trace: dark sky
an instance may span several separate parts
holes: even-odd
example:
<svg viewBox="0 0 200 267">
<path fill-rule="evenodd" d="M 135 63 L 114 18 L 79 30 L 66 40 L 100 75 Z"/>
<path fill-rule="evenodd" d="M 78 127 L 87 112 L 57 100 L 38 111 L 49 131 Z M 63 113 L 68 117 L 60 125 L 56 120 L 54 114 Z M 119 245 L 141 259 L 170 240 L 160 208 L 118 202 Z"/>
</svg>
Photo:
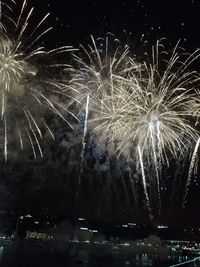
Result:
<svg viewBox="0 0 200 267">
<path fill-rule="evenodd" d="M 180 39 L 181 39 L 185 47 L 194 48 L 199 46 L 199 36 L 197 32 L 200 22 L 199 16 L 200 8 L 200 4 L 198 0 L 173 0 L 175 1 L 141 0 L 114 1 L 102 0 L 66 1 L 62 0 L 58 1 L 54 0 L 52 1 L 48 1 L 52 15 L 58 18 L 61 36 L 58 38 L 73 42 L 83 42 L 91 34 L 98 36 L 106 33 L 110 31 L 118 36 L 126 36 L 127 39 L 132 38 L 138 38 L 144 33 L 149 40 L 154 40 L 163 36 L 167 38 L 173 43 Z M 45 1 L 45 7 L 47 2 Z M 37 5 L 43 5 L 42 3 Z"/>
<path fill-rule="evenodd" d="M 180 39 L 183 47 L 190 51 L 195 49 L 200 46 L 199 37 L 200 15 L 200 4 L 199 0 L 155 0 L 129 0 L 125 1 L 105 0 L 73 0 L 69 1 L 65 0 L 30 0 L 35 9 L 38 16 L 51 12 L 50 24 L 55 28 L 47 41 L 54 47 L 55 43 L 73 45 L 77 48 L 80 43 L 84 44 L 87 43 L 91 34 L 96 37 L 103 36 L 108 32 L 112 32 L 124 43 L 129 43 L 140 40 L 141 35 L 144 34 L 146 39 L 154 44 L 155 40 L 165 36 L 173 46 Z M 37 162 L 37 167 L 32 163 L 27 163 L 27 171 L 22 175 L 24 180 L 29 176 L 28 184 L 32 183 L 37 187 L 33 173 L 37 174 L 40 178 L 47 173 L 53 177 L 48 181 L 42 181 L 43 188 L 42 195 L 37 199 L 29 201 L 35 201 L 35 209 L 43 203 L 55 206 L 54 213 L 59 205 L 62 212 L 65 208 L 67 214 L 76 215 L 75 211 L 77 203 L 74 202 L 75 198 L 71 199 L 74 191 L 75 181 L 70 181 L 69 176 L 65 179 L 66 173 L 63 169 L 64 161 L 71 159 L 70 165 L 73 165 L 72 156 L 76 160 L 78 156 L 73 154 L 73 151 L 68 151 L 66 158 L 63 158 L 66 151 L 62 148 L 60 152 L 42 161 Z M 106 210 L 99 213 L 110 215 L 108 216 L 114 220 L 125 219 L 137 220 L 138 211 L 133 210 L 133 214 L 128 214 L 131 209 L 131 202 L 134 198 L 133 195 L 130 199 L 130 207 L 125 209 L 123 205 L 117 207 L 123 211 L 116 213 L 116 199 L 120 199 L 120 192 L 116 194 L 117 188 L 124 186 L 121 181 L 117 181 L 113 190 L 115 197 L 108 205 L 106 198 L 100 199 L 98 204 L 100 208 Z M 101 194 L 101 185 L 95 186 L 95 180 L 86 183 L 84 186 L 85 191 L 89 193 L 87 186 L 92 188 L 91 196 L 87 198 L 85 192 L 85 205 L 78 208 L 81 216 L 95 216 L 93 214 L 97 214 L 95 198 L 96 190 Z M 200 223 L 200 218 L 196 218 L 196 209 L 194 206 L 199 198 L 199 192 L 198 177 L 194 181 L 195 186 L 193 192 L 192 200 L 189 204 L 186 217 L 182 217 L 181 220 L 185 218 L 185 222 L 193 223 Z M 173 210 L 168 212 L 168 216 L 172 216 L 176 219 L 163 217 L 163 222 L 180 222 L 180 213 Z M 10 170 L 16 173 L 17 167 L 19 173 L 23 173 L 23 167 L 16 166 L 9 166 Z M 177 201 L 176 192 L 171 194 L 176 198 L 167 200 L 168 196 L 165 196 L 165 201 L 170 203 L 173 207 L 173 201 Z M 180 188 L 182 183 L 175 181 L 176 188 Z M 111 186 L 107 179 L 105 182 L 108 186 L 108 195 Z M 16 186 L 24 189 L 24 181 Z M 65 189 L 68 191 L 66 199 L 63 199 Z M 97 217 L 103 219 L 107 218 L 100 215 Z M 93 164 L 89 157 L 89 166 Z M 49 150 L 55 150 L 55 145 Z M 107 177 L 101 177 L 103 182 Z M 63 192 L 59 191 L 63 186 Z M 130 185 L 128 180 L 126 186 Z M 143 214 L 139 212 L 143 219 Z"/>
</svg>

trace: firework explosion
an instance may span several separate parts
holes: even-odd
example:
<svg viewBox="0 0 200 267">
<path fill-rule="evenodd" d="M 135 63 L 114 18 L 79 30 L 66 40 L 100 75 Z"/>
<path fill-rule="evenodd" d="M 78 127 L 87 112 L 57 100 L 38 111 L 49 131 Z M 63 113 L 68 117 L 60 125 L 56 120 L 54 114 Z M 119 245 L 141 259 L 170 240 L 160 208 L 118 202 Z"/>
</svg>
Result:
<svg viewBox="0 0 200 267">
<path fill-rule="evenodd" d="M 158 41 L 151 51 L 151 58 L 146 52 L 144 61 L 139 64 L 136 60 L 131 59 L 129 55 L 129 50 L 127 46 L 120 54 L 117 48 L 111 57 L 108 51 L 108 38 L 105 52 L 102 47 L 95 42 L 92 37 L 93 46 L 88 45 L 89 49 L 82 48 L 88 60 L 78 57 L 74 57 L 80 65 L 79 73 L 75 75 L 72 81 L 75 85 L 76 89 L 81 91 L 82 100 L 88 93 L 90 96 L 90 112 L 88 120 L 88 125 L 94 135 L 105 144 L 107 144 L 107 148 L 118 155 L 122 155 L 128 158 L 135 157 L 140 167 L 146 202 L 147 210 L 151 213 L 150 201 L 147 184 L 156 192 L 158 202 L 159 214 L 161 209 L 160 176 L 163 164 L 169 166 L 169 161 L 171 157 L 176 158 L 185 151 L 186 147 L 191 146 L 198 140 L 198 130 L 191 124 L 194 119 L 193 99 L 197 97 L 194 89 L 199 79 L 197 72 L 188 70 L 190 66 L 199 56 L 199 49 L 189 56 L 183 52 L 177 45 L 169 55 L 163 45 L 163 41 Z M 147 172 L 151 166 L 154 166 L 152 176 L 157 179 L 147 178 Z"/>
<path fill-rule="evenodd" d="M 129 50 L 128 46 L 121 47 L 119 40 L 109 33 L 106 38 L 98 38 L 96 41 L 92 35 L 91 38 L 91 43 L 86 47 L 80 45 L 79 52 L 78 54 L 73 54 L 74 63 L 75 67 L 72 71 L 69 89 L 73 88 L 72 94 L 78 105 L 79 114 L 77 116 L 84 116 L 84 123 L 81 157 L 80 177 L 78 182 L 80 185 L 83 167 L 86 143 L 86 133 L 94 128 L 94 125 L 91 125 L 92 121 L 91 116 L 93 116 L 93 110 L 97 110 L 101 105 L 100 103 L 106 94 L 113 94 L 109 84 L 114 74 L 126 77 L 133 67 L 130 63 L 128 54 Z"/>
<path fill-rule="evenodd" d="M 4 136 L 2 140 L 5 160 L 7 161 L 8 147 L 14 139 L 18 140 L 22 150 L 27 142 L 31 143 L 34 157 L 38 154 L 43 155 L 41 146 L 41 142 L 44 136 L 47 131 L 53 139 L 54 135 L 44 118 L 50 111 L 52 112 L 67 122 L 63 113 L 68 110 L 67 100 L 68 96 L 64 91 L 65 81 L 58 78 L 50 79 L 48 77 L 52 77 L 52 71 L 59 73 L 61 69 L 69 66 L 66 64 L 51 63 L 58 54 L 72 51 L 72 47 L 68 46 L 64 46 L 49 50 L 40 45 L 42 39 L 53 27 L 46 28 L 45 24 L 49 14 L 47 14 L 35 25 L 30 24 L 31 17 L 34 15 L 34 8 L 29 8 L 26 0 L 24 0 L 21 5 L 18 17 L 14 16 L 15 11 L 18 7 L 13 0 L 8 4 L 0 1 L 0 34 L 1 38 L 0 45 L 0 90 L 1 112 L 1 136 Z M 65 105 L 61 100 L 61 96 L 66 101 Z"/>
</svg>

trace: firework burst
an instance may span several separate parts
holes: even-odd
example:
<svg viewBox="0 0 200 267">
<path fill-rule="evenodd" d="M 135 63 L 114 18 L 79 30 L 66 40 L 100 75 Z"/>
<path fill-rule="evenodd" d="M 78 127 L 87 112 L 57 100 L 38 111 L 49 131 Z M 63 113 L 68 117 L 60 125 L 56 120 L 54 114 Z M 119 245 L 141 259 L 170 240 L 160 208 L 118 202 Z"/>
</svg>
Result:
<svg viewBox="0 0 200 267">
<path fill-rule="evenodd" d="M 179 153 L 184 152 L 186 145 L 186 141 L 191 140 L 191 145 L 193 140 L 197 140 L 197 132 L 192 125 L 191 120 L 194 116 L 194 112 L 191 107 L 192 103 L 191 99 L 194 97 L 193 89 L 195 84 L 199 79 L 195 72 L 186 71 L 186 67 L 199 55 L 199 50 L 181 62 L 181 55 L 179 55 L 177 46 L 173 51 L 168 61 L 158 58 L 165 52 L 159 50 L 164 48 L 159 41 L 156 46 L 152 48 L 153 54 L 152 63 L 147 63 L 148 61 L 144 61 L 142 66 L 133 69 L 136 70 L 130 75 L 126 79 L 115 75 L 115 81 L 114 85 L 110 84 L 113 94 L 109 95 L 107 94 L 101 103 L 104 107 L 96 111 L 101 115 L 97 117 L 98 126 L 95 130 L 103 133 L 108 140 L 112 140 L 114 135 L 114 139 L 119 139 L 119 143 L 116 152 L 121 153 L 126 150 L 126 146 L 130 148 L 140 146 L 147 155 L 151 155 L 150 150 L 155 146 L 156 154 L 160 154 L 160 158 L 163 163 L 168 161 L 169 152 L 176 158 Z"/>
<path fill-rule="evenodd" d="M 35 26 L 30 23 L 31 18 L 34 14 L 34 8 L 29 8 L 26 0 L 21 3 L 19 14 L 16 19 L 15 12 L 19 8 L 13 0 L 8 3 L 0 1 L 0 71 L 0 85 L 1 123 L 4 130 L 0 133 L 4 136 L 3 147 L 5 160 L 7 159 L 8 145 L 13 139 L 18 139 L 22 150 L 27 140 L 31 143 L 34 156 L 35 158 L 38 152 L 42 156 L 42 149 L 40 144 L 44 136 L 44 132 L 48 131 L 51 137 L 55 138 L 50 128 L 44 118 L 47 113 L 52 112 L 67 122 L 64 115 L 66 110 L 68 113 L 68 105 L 63 103 L 63 99 L 67 99 L 69 97 L 65 89 L 65 82 L 58 77 L 51 79 L 47 78 L 56 72 L 59 73 L 61 69 L 68 67 L 68 64 L 62 64 L 54 63 L 58 54 L 68 52 L 73 50 L 71 46 L 65 46 L 56 48 L 49 50 L 40 45 L 42 39 L 53 27 L 45 28 L 46 21 L 49 16 L 49 13 L 42 17 Z"/>
<path fill-rule="evenodd" d="M 163 45 L 163 41 L 159 41 L 152 48 L 150 57 L 145 52 L 145 60 L 140 64 L 128 56 L 128 49 L 119 60 L 114 52 L 114 58 L 107 60 L 101 60 L 100 53 L 94 43 L 94 50 L 89 46 L 89 51 L 84 50 L 89 59 L 89 63 L 87 64 L 78 58 L 78 62 L 81 64 L 84 75 L 79 74 L 79 78 L 80 84 L 77 83 L 78 87 L 85 92 L 90 94 L 90 110 L 91 114 L 88 122 L 94 135 L 98 136 L 100 140 L 107 144 L 108 148 L 117 154 L 129 157 L 136 155 L 136 159 L 141 169 L 142 178 L 147 206 L 150 213 L 150 201 L 148 196 L 146 170 L 147 167 L 154 166 L 154 175 L 156 179 L 147 181 L 151 188 L 156 188 L 158 203 L 159 201 L 159 212 L 161 208 L 160 183 L 160 172 L 164 164 L 169 165 L 169 160 L 171 157 L 176 158 L 179 154 L 184 152 L 189 142 L 191 146 L 198 138 L 198 132 L 192 124 L 194 113 L 191 100 L 194 96 L 194 89 L 199 79 L 197 72 L 188 70 L 190 66 L 199 56 L 199 49 L 189 56 L 177 46 L 173 50 L 171 54 L 167 53 Z M 122 58 L 126 60 L 126 64 L 121 66 Z M 92 60 L 94 55 L 96 61 Z M 101 63 L 105 61 L 105 66 Z"/>
<path fill-rule="evenodd" d="M 79 184 L 80 184 L 85 152 L 86 136 L 88 129 L 90 130 L 95 127 L 92 125 L 92 118 L 95 113 L 94 110 L 98 110 L 101 106 L 101 102 L 107 94 L 112 95 L 113 88 L 110 87 L 110 83 L 114 77 L 114 75 L 119 75 L 122 77 L 126 77 L 133 67 L 133 64 L 130 64 L 129 51 L 128 46 L 121 46 L 119 40 L 109 33 L 105 38 L 99 38 L 95 40 L 93 36 L 91 36 L 91 42 L 85 47 L 80 44 L 79 53 L 77 54 L 73 54 L 74 63 L 75 67 L 72 72 L 69 88 L 73 88 L 73 93 L 74 97 L 79 104 L 79 115 L 84 113 L 84 126 L 82 143 L 81 162 L 81 168 L 79 180 Z"/>
</svg>

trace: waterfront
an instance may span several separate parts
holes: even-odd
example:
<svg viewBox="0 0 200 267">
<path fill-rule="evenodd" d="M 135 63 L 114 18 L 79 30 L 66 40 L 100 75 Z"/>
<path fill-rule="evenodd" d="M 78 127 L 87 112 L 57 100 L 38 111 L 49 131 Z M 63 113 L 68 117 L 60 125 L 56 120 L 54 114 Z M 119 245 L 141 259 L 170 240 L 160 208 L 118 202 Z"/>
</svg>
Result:
<svg viewBox="0 0 200 267">
<path fill-rule="evenodd" d="M 89 246 L 86 244 L 58 243 L 21 241 L 19 242 L 9 242 L 0 245 L 0 266 L 5 267 L 45 267 L 67 267 L 65 266 L 74 267 L 78 266 L 93 267 L 103 267 L 144 266 L 152 266 L 163 267 L 186 261 L 192 259 L 193 257 L 189 255 L 164 255 L 164 258 L 157 254 L 137 253 L 130 253 L 130 251 L 116 250 L 101 247 Z M 187 266 L 194 266 L 192 265 L 184 265 Z"/>
</svg>

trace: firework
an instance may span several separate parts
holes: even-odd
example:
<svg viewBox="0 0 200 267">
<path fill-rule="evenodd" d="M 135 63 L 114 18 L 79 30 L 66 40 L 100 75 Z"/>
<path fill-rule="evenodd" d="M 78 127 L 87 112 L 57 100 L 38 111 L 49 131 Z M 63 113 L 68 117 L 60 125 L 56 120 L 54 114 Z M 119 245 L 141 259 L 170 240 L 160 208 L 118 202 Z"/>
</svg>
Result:
<svg viewBox="0 0 200 267">
<path fill-rule="evenodd" d="M 122 153 L 126 151 L 126 147 L 134 147 L 131 144 L 139 145 L 146 154 L 150 155 L 149 151 L 154 147 L 160 155 L 162 162 L 168 162 L 168 156 L 169 152 L 175 157 L 184 150 L 186 141 L 189 140 L 197 140 L 197 132 L 191 124 L 191 120 L 193 117 L 193 112 L 191 106 L 191 99 L 195 96 L 192 92 L 193 86 L 197 80 L 193 72 L 185 72 L 185 67 L 188 61 L 188 57 L 185 61 L 181 62 L 176 47 L 169 60 L 165 61 L 166 65 L 166 69 L 160 75 L 160 65 L 164 64 L 164 59 L 160 64 L 158 56 L 159 54 L 160 43 L 158 43 L 153 54 L 153 63 L 149 63 L 144 62 L 143 67 L 136 69 L 134 77 L 128 77 L 128 79 L 124 79 L 115 76 L 114 90 L 112 95 L 106 95 L 101 103 L 103 108 L 99 110 L 100 117 L 96 119 L 98 122 L 98 127 L 93 131 L 97 131 L 103 132 L 108 140 L 117 139 L 120 141 L 116 151 L 118 153 Z M 108 134 L 113 131 L 115 134 Z M 177 67 L 178 64 L 178 70 L 174 71 Z"/>
<path fill-rule="evenodd" d="M 118 152 L 122 153 L 127 148 L 135 149 L 136 145 L 140 147 L 142 155 L 146 162 L 153 163 L 155 167 L 155 174 L 157 182 L 157 189 L 158 199 L 160 199 L 160 177 L 159 173 L 163 164 L 169 165 L 169 160 L 170 154 L 174 159 L 180 154 L 184 152 L 189 142 L 191 147 L 198 138 L 198 132 L 194 126 L 194 112 L 192 100 L 194 97 L 194 89 L 199 81 L 199 77 L 195 71 L 191 71 L 187 69 L 193 61 L 199 57 L 199 50 L 195 51 L 192 55 L 187 56 L 179 53 L 178 47 L 175 48 L 168 60 L 160 61 L 160 55 L 165 54 L 158 50 L 163 48 L 158 41 L 157 46 L 152 49 L 153 58 L 150 64 L 148 60 L 144 61 L 142 73 L 140 72 L 137 79 L 137 84 L 135 77 L 133 84 L 134 92 L 129 88 L 123 97 L 127 100 L 125 105 L 119 108 L 120 113 L 123 114 L 119 128 L 119 133 L 114 133 L 119 140 Z M 192 158 L 193 163 L 196 155 L 195 151 Z M 193 164 L 191 162 L 189 178 L 191 176 L 191 169 Z M 182 61 L 180 58 L 187 57 Z"/>
<path fill-rule="evenodd" d="M 86 141 L 86 135 L 87 131 L 95 127 L 91 125 L 93 114 L 95 114 L 94 110 L 98 110 L 101 106 L 101 102 L 107 94 L 111 96 L 113 88 L 110 87 L 110 83 L 114 76 L 115 75 L 123 77 L 126 77 L 133 67 L 133 64 L 130 64 L 129 51 L 128 46 L 121 46 L 120 42 L 112 34 L 108 34 L 105 38 L 99 38 L 95 40 L 93 36 L 91 36 L 91 44 L 85 47 L 80 44 L 79 53 L 77 54 L 73 54 L 75 68 L 72 70 L 69 88 L 73 88 L 73 92 L 74 98 L 79 105 L 79 114 L 84 112 L 84 127 L 82 144 L 81 159 L 80 175 L 78 184 L 80 184 L 83 165 Z M 87 98 L 87 104 L 84 103 Z"/>
<path fill-rule="evenodd" d="M 105 53 L 107 60 L 102 60 L 101 55 L 94 42 L 94 49 L 84 50 L 90 60 L 87 64 L 78 58 L 78 61 L 83 68 L 84 75 L 79 75 L 80 84 L 76 83 L 82 90 L 90 94 L 90 111 L 89 124 L 94 135 L 98 136 L 100 140 L 107 144 L 108 149 L 119 155 L 124 155 L 127 157 L 135 156 L 141 168 L 142 178 L 147 206 L 150 211 L 150 204 L 147 187 L 147 180 L 145 172 L 153 165 L 155 180 L 149 180 L 148 184 L 156 189 L 159 206 L 159 213 L 161 208 L 160 183 L 160 172 L 164 164 L 169 165 L 169 160 L 171 157 L 176 158 L 179 154 L 184 153 L 186 146 L 191 145 L 198 139 L 198 132 L 192 123 L 194 116 L 194 112 L 192 108 L 192 100 L 194 96 L 194 89 L 196 84 L 199 80 L 197 73 L 189 70 L 189 66 L 199 57 L 199 50 L 195 51 L 192 55 L 187 55 L 176 45 L 171 54 L 166 52 L 162 41 L 158 41 L 156 45 L 152 47 L 151 56 L 146 53 L 144 61 L 139 64 L 135 60 L 131 60 L 128 56 L 128 50 L 126 50 L 125 57 L 116 57 L 117 53 L 114 53 L 114 57 L 108 60 L 107 53 Z M 126 64 L 121 64 L 122 58 L 126 59 Z M 107 62 L 104 67 L 103 61 Z"/>
<path fill-rule="evenodd" d="M 107 129 L 103 134 L 101 140 L 106 136 L 103 140 L 105 144 L 109 138 L 108 133 L 110 131 L 108 125 L 109 119 L 103 118 L 103 113 L 106 108 L 107 112 L 108 112 L 115 108 L 114 101 L 120 101 L 122 100 L 120 96 L 122 88 L 122 82 L 126 83 L 126 79 L 139 67 L 139 64 L 135 64 L 130 58 L 129 52 L 129 48 L 127 45 L 123 46 L 120 43 L 112 34 L 108 34 L 105 39 L 99 37 L 96 41 L 92 35 L 91 38 L 91 44 L 88 44 L 88 47 L 80 46 L 79 55 L 74 54 L 74 61 L 76 66 L 73 71 L 69 87 L 73 89 L 74 97 L 80 105 L 80 112 L 85 109 L 85 99 L 90 98 L 89 104 L 89 114 L 85 117 L 89 120 L 87 124 L 90 130 L 96 129 L 97 122 L 96 117 L 99 112 L 101 113 L 102 123 L 105 121 Z M 120 91 L 116 84 L 117 84 L 121 86 Z M 114 115 L 115 111 L 113 110 L 112 114 Z M 105 111 L 105 117 L 107 114 Z M 112 122 L 112 127 L 114 126 Z"/>
<path fill-rule="evenodd" d="M 67 64 L 50 63 L 55 60 L 58 54 L 68 52 L 73 50 L 71 46 L 66 46 L 55 48 L 49 50 L 40 45 L 42 39 L 53 27 L 46 28 L 45 23 L 50 13 L 43 16 L 35 26 L 30 23 L 32 15 L 34 17 L 34 8 L 29 8 L 26 0 L 21 3 L 20 11 L 18 17 L 14 16 L 18 7 L 13 0 L 8 3 L 0 1 L 0 90 L 1 112 L 1 123 L 4 129 L 0 136 L 4 136 L 4 156 L 7 160 L 8 146 L 14 139 L 18 139 L 22 150 L 28 139 L 31 144 L 34 156 L 38 153 L 43 156 L 41 144 L 45 131 L 48 131 L 51 137 L 54 138 L 53 133 L 44 118 L 50 111 L 52 112 L 67 122 L 64 115 L 69 106 L 59 99 L 68 97 L 67 92 L 64 90 L 66 82 L 55 77 L 55 79 L 49 79 L 48 76 L 52 77 L 53 72 L 59 73 L 60 69 L 68 67 Z"/>
<path fill-rule="evenodd" d="M 110 34 L 108 34 L 106 38 L 98 38 L 96 41 L 92 36 L 91 38 L 92 44 L 90 44 L 86 47 L 80 46 L 80 51 L 78 56 L 74 55 L 75 64 L 79 67 L 72 73 L 71 87 L 80 94 L 74 98 L 78 98 L 79 103 L 84 103 L 85 98 L 90 99 L 90 103 L 87 101 L 87 108 L 89 105 L 89 111 L 87 110 L 87 116 L 85 116 L 85 124 L 93 133 L 101 143 L 108 144 L 107 149 L 111 150 L 111 140 L 115 143 L 118 139 L 117 135 L 121 127 L 120 123 L 122 114 L 119 114 L 119 105 L 125 109 L 125 103 L 124 94 L 127 93 L 123 91 L 127 82 L 127 78 L 131 76 L 133 81 L 134 74 L 137 69 L 141 67 L 132 60 L 131 59 L 129 53 L 129 46 L 121 46 L 120 41 Z M 145 194 L 148 210 L 150 213 L 150 207 L 148 194 L 146 187 L 145 177 L 143 174 L 143 182 L 145 185 Z M 82 150 L 81 165 L 82 166 L 84 159 Z M 85 140 L 85 131 L 86 127 L 84 127 L 84 131 L 83 140 Z M 137 86 L 137 79 L 134 86 Z M 82 104 L 83 110 L 85 105 Z M 117 107 L 118 111 L 115 110 Z"/>
</svg>

